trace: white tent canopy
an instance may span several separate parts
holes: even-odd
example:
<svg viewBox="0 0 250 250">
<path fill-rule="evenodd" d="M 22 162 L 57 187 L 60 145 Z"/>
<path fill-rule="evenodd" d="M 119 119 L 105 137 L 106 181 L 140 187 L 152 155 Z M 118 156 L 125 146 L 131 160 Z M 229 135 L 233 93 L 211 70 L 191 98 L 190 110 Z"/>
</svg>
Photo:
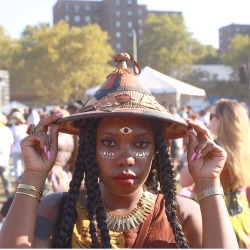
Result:
<svg viewBox="0 0 250 250">
<path fill-rule="evenodd" d="M 155 95 L 160 102 L 167 107 L 167 105 L 173 105 L 179 108 L 184 105 L 195 97 L 202 98 L 203 99 L 206 95 L 205 90 L 191 85 L 178 80 L 161 73 L 147 66 L 142 71 L 138 76 L 139 81 L 154 95 Z M 85 93 L 88 96 L 92 96 L 98 90 L 99 86 L 88 89 Z"/>
<path fill-rule="evenodd" d="M 165 106 L 169 105 L 173 105 L 179 108 L 184 105 L 195 97 L 196 98 L 198 97 L 203 99 L 206 95 L 205 90 L 191 85 L 173 78 L 151 68 L 147 65 L 142 71 L 138 78 L 149 90 L 153 95 L 157 96 L 158 100 Z"/>
</svg>

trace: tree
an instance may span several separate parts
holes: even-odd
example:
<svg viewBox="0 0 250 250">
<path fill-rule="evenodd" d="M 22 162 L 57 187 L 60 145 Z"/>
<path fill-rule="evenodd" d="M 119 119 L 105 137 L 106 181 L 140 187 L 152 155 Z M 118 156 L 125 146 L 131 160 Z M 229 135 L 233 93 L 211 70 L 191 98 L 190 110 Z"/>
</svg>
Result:
<svg viewBox="0 0 250 250">
<path fill-rule="evenodd" d="M 20 49 L 19 44 L 17 40 L 12 39 L 8 36 L 6 35 L 4 30 L 3 27 L 0 26 L 0 70 L 10 70 L 11 68 L 13 55 Z"/>
<path fill-rule="evenodd" d="M 250 39 L 248 35 L 244 35 L 239 34 L 235 35 L 231 42 L 231 46 L 230 49 L 222 53 L 221 55 L 223 63 L 224 63 L 231 66 L 235 71 L 235 73 L 238 73 L 238 69 L 241 64 L 246 64 L 250 63 Z"/>
<path fill-rule="evenodd" d="M 62 104 L 80 99 L 82 99 L 84 91 L 88 88 L 99 84 L 104 80 L 103 77 L 109 73 L 111 69 L 108 63 L 113 53 L 112 47 L 108 44 L 108 35 L 96 24 L 85 26 L 81 28 L 70 28 L 68 24 L 62 21 L 51 28 L 46 24 L 41 24 L 35 27 L 27 26 L 22 35 L 20 42 L 22 49 L 20 53 L 15 58 L 18 68 L 14 74 L 13 81 L 13 85 L 23 89 L 28 89 L 42 100 L 42 104 Z"/>
<path fill-rule="evenodd" d="M 175 14 L 171 15 L 165 14 L 157 16 L 153 14 L 150 14 L 144 24 L 144 36 L 143 45 L 139 49 L 142 66 L 149 66 L 161 72 L 181 79 L 186 73 L 187 69 L 191 67 L 193 63 L 210 54 L 216 52 L 211 49 L 200 44 L 197 40 L 192 38 L 192 34 L 188 31 L 184 24 L 184 20 L 182 16 Z"/>
</svg>

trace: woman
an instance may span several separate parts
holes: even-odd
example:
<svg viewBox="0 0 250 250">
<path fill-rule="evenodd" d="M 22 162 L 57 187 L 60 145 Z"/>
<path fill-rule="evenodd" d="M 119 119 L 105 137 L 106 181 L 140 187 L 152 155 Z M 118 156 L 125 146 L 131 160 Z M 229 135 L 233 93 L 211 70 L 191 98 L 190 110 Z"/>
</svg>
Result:
<svg viewBox="0 0 250 250">
<path fill-rule="evenodd" d="M 126 52 L 113 56 L 118 68 L 107 77 L 107 79 L 92 98 L 74 115 L 64 118 L 60 114 L 41 120 L 36 127 L 32 127 L 28 137 L 21 142 L 26 167 L 23 177 L 1 231 L 0 238 L 0 247 L 30 247 L 49 248 L 53 247 L 112 248 L 172 248 L 176 247 L 237 248 L 237 242 L 226 210 L 219 179 L 226 157 L 225 151 L 209 139 L 208 131 L 191 121 L 187 124 L 183 119 L 174 117 L 163 107 L 154 98 L 138 81 L 133 71 L 127 68 L 127 62 L 132 61 L 134 67 L 140 67 Z M 79 148 L 72 179 L 66 202 L 62 193 L 57 193 L 44 197 L 38 207 L 39 191 L 43 189 L 44 182 L 55 161 L 57 150 L 57 136 L 59 131 L 79 135 Z M 173 166 L 168 147 L 169 139 L 174 139 L 188 135 L 190 141 L 188 155 L 189 167 L 196 184 L 200 202 L 200 206 L 191 200 L 182 198 L 176 199 L 175 193 L 176 187 Z M 191 160 L 192 154 L 202 152 L 202 158 Z M 46 135 L 49 126 L 51 130 L 50 138 Z M 81 188 L 83 180 L 85 187 Z"/>
<path fill-rule="evenodd" d="M 225 199 L 230 217 L 238 240 L 239 246 L 242 248 L 250 248 L 250 216 L 247 198 L 246 195 L 246 189 L 250 184 L 250 176 L 249 174 L 250 168 L 249 164 L 250 160 L 250 128 L 248 112 L 242 104 L 233 100 L 223 98 L 217 101 L 211 110 L 210 129 L 215 138 L 215 141 L 227 151 L 227 158 L 226 163 L 221 175 L 221 181 L 225 194 Z"/>
<path fill-rule="evenodd" d="M 14 171 L 15 175 L 15 180 L 16 184 L 19 183 L 20 178 L 24 170 L 23 158 L 22 155 L 20 143 L 22 139 L 23 139 L 27 136 L 26 131 L 28 126 L 26 121 L 23 115 L 20 111 L 15 111 L 11 114 L 9 122 L 11 125 L 10 129 L 11 129 L 14 138 L 14 142 L 11 149 L 11 154 L 13 162 Z"/>
<path fill-rule="evenodd" d="M 216 143 L 223 147 L 227 153 L 227 158 L 225 166 L 220 177 L 225 194 L 225 199 L 229 215 L 235 231 L 240 248 L 250 248 L 250 218 L 249 207 L 246 192 L 247 186 L 249 186 L 250 180 L 249 172 L 250 152 L 250 134 L 249 119 L 247 111 L 239 102 L 232 100 L 223 98 L 218 100 L 211 108 L 210 123 L 210 130 L 214 138 Z M 182 187 L 187 187 L 193 184 L 193 179 L 189 172 L 188 167 L 183 167 L 180 172 L 180 183 Z M 183 196 L 183 189 L 179 194 Z"/>
</svg>

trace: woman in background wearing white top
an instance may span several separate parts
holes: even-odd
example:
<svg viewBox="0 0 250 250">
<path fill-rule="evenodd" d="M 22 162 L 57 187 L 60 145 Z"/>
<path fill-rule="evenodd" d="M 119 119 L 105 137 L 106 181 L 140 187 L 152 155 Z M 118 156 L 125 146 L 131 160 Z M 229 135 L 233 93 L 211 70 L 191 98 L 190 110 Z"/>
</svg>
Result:
<svg viewBox="0 0 250 250">
<path fill-rule="evenodd" d="M 7 120 L 6 116 L 4 116 L 1 112 L 0 114 L 0 163 L 0 174 L 5 191 L 6 197 L 9 197 L 11 194 L 11 185 L 10 178 L 9 165 L 10 161 L 11 147 L 14 142 L 14 139 L 11 130 L 6 126 Z"/>
<path fill-rule="evenodd" d="M 27 136 L 26 131 L 28 126 L 21 112 L 17 111 L 15 111 L 11 116 L 10 123 L 12 124 L 11 129 L 14 139 L 14 143 L 11 152 L 16 181 L 18 181 L 20 178 L 24 170 L 24 168 L 21 151 L 20 142 L 23 139 Z"/>
</svg>

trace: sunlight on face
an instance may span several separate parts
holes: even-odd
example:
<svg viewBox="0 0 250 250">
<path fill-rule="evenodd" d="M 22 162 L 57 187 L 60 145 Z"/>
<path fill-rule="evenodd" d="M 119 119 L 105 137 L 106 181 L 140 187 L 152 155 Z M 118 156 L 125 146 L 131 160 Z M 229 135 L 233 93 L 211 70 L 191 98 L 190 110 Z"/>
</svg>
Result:
<svg viewBox="0 0 250 250">
<path fill-rule="evenodd" d="M 154 135 L 151 120 L 147 119 L 132 119 L 129 117 L 124 117 L 120 118 L 109 118 L 101 119 L 98 125 L 97 132 L 97 144 L 96 157 L 100 170 L 100 179 L 106 186 L 113 190 L 118 190 L 122 188 L 136 188 L 142 185 L 145 181 L 149 173 L 154 155 L 155 147 Z"/>
</svg>

